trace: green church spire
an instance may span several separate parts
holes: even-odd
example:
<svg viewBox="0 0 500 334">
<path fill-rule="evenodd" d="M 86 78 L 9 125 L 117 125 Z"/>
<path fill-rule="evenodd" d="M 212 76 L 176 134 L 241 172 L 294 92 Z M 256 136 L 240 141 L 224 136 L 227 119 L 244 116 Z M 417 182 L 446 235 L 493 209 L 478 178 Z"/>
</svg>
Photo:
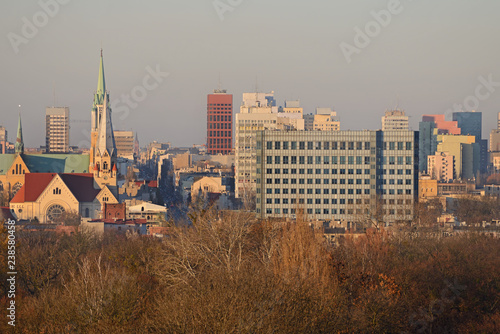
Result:
<svg viewBox="0 0 500 334">
<path fill-rule="evenodd" d="M 102 48 L 101 50 L 101 56 L 100 61 L 99 72 L 97 90 L 94 99 L 94 106 L 98 105 L 102 105 L 104 101 L 104 94 L 106 94 L 105 78 L 103 61 L 103 57 Z"/>
<path fill-rule="evenodd" d="M 15 153 L 18 154 L 23 154 L 24 152 L 24 144 L 23 139 L 22 132 L 21 115 L 19 114 L 18 126 L 16 143 L 15 144 Z"/>
</svg>

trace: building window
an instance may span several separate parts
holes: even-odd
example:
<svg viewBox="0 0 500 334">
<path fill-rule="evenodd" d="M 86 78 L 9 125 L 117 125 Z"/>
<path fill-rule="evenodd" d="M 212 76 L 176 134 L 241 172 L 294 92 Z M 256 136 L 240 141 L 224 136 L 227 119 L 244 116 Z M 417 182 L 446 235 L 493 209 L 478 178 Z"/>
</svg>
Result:
<svg viewBox="0 0 500 334">
<path fill-rule="evenodd" d="M 62 215 L 65 211 L 65 209 L 60 205 L 56 204 L 51 206 L 47 209 L 46 216 L 48 221 L 57 222 Z"/>
</svg>

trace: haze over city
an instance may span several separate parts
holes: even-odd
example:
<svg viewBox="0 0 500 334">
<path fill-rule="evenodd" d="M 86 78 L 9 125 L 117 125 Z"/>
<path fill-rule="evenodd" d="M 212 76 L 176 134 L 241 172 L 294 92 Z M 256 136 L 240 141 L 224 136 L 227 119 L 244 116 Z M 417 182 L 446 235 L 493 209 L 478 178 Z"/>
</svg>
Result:
<svg viewBox="0 0 500 334">
<path fill-rule="evenodd" d="M 500 31 L 498 16 L 500 3 L 494 0 L 476 1 L 401 1 L 398 10 L 370 41 L 347 61 L 340 46 L 343 42 L 355 46 L 355 27 L 365 31 L 365 24 L 375 20 L 372 13 L 388 9 L 388 1 L 353 2 L 349 1 L 233 1 L 233 5 L 217 8 L 217 1 L 105 1 L 68 1 L 34 34 L 15 47 L 7 35 L 23 36 L 24 17 L 29 21 L 43 9 L 37 1 L 4 3 L 1 10 L 2 60 L 0 99 L 3 125 L 14 135 L 20 108 L 22 114 L 26 146 L 33 147 L 43 146 L 45 106 L 70 106 L 71 128 L 71 145 L 81 145 L 88 140 L 90 110 L 95 89 L 100 47 L 104 52 L 107 85 L 112 102 L 141 84 L 149 69 L 170 73 L 127 115 L 114 115 L 115 129 L 134 129 L 142 143 L 158 140 L 184 146 L 206 143 L 206 95 L 219 85 L 234 96 L 234 112 L 238 111 L 243 92 L 274 91 L 279 106 L 286 99 L 300 99 L 305 114 L 313 112 L 316 107 L 334 107 L 342 122 L 342 129 L 378 129 L 383 111 L 396 107 L 403 108 L 410 117 L 410 127 L 416 131 L 422 114 L 444 113 L 475 93 L 479 76 L 500 83 L 500 47 L 493 39 Z M 500 109 L 500 92 L 494 91 L 487 99 L 481 100 L 477 110 L 483 112 L 483 139 L 496 125 L 496 116 Z"/>
</svg>

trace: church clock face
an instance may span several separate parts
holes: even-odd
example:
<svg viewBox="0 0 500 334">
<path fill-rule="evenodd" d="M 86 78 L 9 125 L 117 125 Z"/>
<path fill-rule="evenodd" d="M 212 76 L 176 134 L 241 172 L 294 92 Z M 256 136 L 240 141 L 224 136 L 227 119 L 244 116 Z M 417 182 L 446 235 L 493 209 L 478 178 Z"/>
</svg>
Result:
<svg viewBox="0 0 500 334">
<path fill-rule="evenodd" d="M 106 180 L 109 178 L 106 176 L 104 176 L 103 179 Z"/>
</svg>

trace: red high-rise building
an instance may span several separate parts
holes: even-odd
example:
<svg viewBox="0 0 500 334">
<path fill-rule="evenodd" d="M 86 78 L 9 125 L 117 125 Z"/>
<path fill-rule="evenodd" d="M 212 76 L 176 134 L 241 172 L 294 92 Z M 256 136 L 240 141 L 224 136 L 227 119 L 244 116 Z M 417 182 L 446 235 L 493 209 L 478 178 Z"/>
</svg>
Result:
<svg viewBox="0 0 500 334">
<path fill-rule="evenodd" d="M 212 94 L 208 94 L 207 99 L 207 146 L 208 154 L 229 154 L 232 150 L 232 126 L 233 122 L 232 115 L 232 94 L 227 94 L 225 90 L 216 89 Z"/>
</svg>

